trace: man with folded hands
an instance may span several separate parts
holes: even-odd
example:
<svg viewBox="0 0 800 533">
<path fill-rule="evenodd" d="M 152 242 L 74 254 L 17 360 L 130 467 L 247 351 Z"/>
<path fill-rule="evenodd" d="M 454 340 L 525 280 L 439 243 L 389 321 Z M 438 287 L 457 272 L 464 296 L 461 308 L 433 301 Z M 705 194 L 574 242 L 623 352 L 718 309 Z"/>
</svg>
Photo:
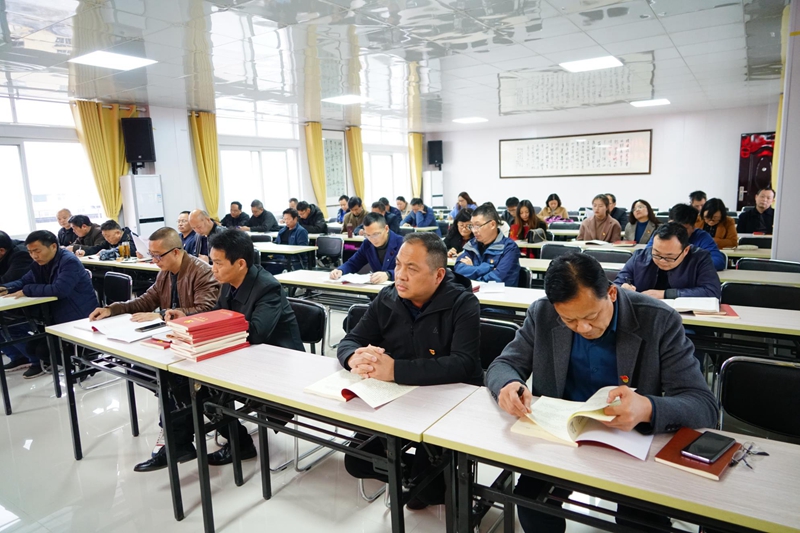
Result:
<svg viewBox="0 0 800 533">
<path fill-rule="evenodd" d="M 95 309 L 89 316 L 90 320 L 99 320 L 119 314 L 131 313 L 133 322 L 142 322 L 163 318 L 170 319 L 169 312 L 178 311 L 184 314 L 192 314 L 211 310 L 215 306 L 219 294 L 220 284 L 213 278 L 211 266 L 205 261 L 191 255 L 184 250 L 181 238 L 176 230 L 166 227 L 156 230 L 149 238 L 149 252 L 153 261 L 160 269 L 155 282 L 144 294 L 130 301 L 114 303 L 107 307 Z M 197 457 L 193 443 L 193 423 L 190 416 L 175 417 L 173 426 L 178 460 L 184 463 Z M 136 465 L 133 471 L 146 472 L 162 469 L 167 466 L 166 451 L 163 445 L 163 438 L 159 436 L 151 459 Z"/>
<path fill-rule="evenodd" d="M 251 344 L 268 344 L 300 351 L 304 351 L 297 320 L 280 283 L 260 265 L 254 263 L 253 242 L 250 236 L 233 228 L 211 236 L 209 243 L 213 274 L 216 280 L 222 284 L 219 297 L 214 309 L 226 309 L 242 313 L 249 324 L 247 341 Z M 237 423 L 242 461 L 255 458 L 257 454 L 252 438 L 242 423 Z M 232 463 L 231 447 L 227 442 L 221 449 L 208 455 L 208 464 L 213 465 L 223 465 Z M 171 319 L 187 316 L 181 309 L 169 310 L 166 318 Z M 229 441 L 229 425 L 219 427 L 219 433 Z M 277 415 L 292 416 L 277 411 Z"/>
<path fill-rule="evenodd" d="M 554 259 L 545 274 L 545 298 L 537 300 L 529 307 L 523 326 L 487 371 L 485 383 L 503 410 L 517 418 L 529 414 L 533 395 L 583 402 L 604 386 L 616 386 L 608 395 L 609 404 L 619 397 L 620 404 L 605 408 L 605 414 L 615 417 L 605 425 L 625 431 L 637 430 L 642 433 L 673 432 L 684 426 L 692 428 L 714 427 L 717 420 L 717 405 L 693 354 L 695 348 L 685 335 L 681 317 L 676 311 L 655 299 L 633 291 L 620 290 L 609 282 L 600 264 L 593 257 L 580 253 L 570 253 Z M 525 532 L 565 532 L 566 523 L 563 518 L 518 506 L 519 520 Z M 637 530 L 650 530 L 644 524 L 669 525 L 669 518 L 619 505 L 617 521 Z M 534 499 L 550 487 L 546 481 L 522 475 L 516 487 L 515 493 Z M 552 493 L 554 497 L 567 497 L 571 491 L 555 487 Z M 555 508 L 560 508 L 560 502 L 547 500 Z M 531 378 L 531 389 L 525 384 Z"/>
<path fill-rule="evenodd" d="M 384 288 L 370 305 L 365 314 L 339 344 L 337 356 L 344 368 L 363 377 L 406 385 L 434 385 L 458 382 L 480 384 L 482 372 L 479 355 L 480 333 L 480 305 L 474 294 L 456 281 L 453 273 L 447 269 L 447 251 L 440 237 L 430 232 L 417 232 L 406 235 L 396 258 L 394 285 Z M 440 476 L 422 490 L 417 498 L 408 502 L 408 509 L 417 510 L 444 502 L 444 478 Z M 347 455 L 344 466 L 353 477 L 387 481 L 388 476 L 375 470 L 372 463 Z M 424 448 L 417 447 L 415 455 L 409 459 L 411 478 L 425 471 L 431 464 Z M 385 443 L 378 438 L 364 448 L 374 453 L 385 453 Z"/>
</svg>

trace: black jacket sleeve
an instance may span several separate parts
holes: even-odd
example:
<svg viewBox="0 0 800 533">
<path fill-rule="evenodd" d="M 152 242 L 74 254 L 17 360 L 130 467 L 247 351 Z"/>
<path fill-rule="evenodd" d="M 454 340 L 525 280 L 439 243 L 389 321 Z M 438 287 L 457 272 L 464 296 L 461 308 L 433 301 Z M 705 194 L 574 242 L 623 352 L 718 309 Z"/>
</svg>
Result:
<svg viewBox="0 0 800 533">
<path fill-rule="evenodd" d="M 375 310 L 382 304 L 382 292 L 370 305 L 366 312 L 358 323 L 340 342 L 337 351 L 337 357 L 344 368 L 351 371 L 351 367 L 346 363 L 350 356 L 359 348 L 371 344 L 379 347 L 383 338 L 379 321 Z"/>
<path fill-rule="evenodd" d="M 7 270 L 0 277 L 0 284 L 4 284 L 21 279 L 24 275 L 30 269 L 33 262 L 27 251 L 15 250 L 10 256 L 8 260 L 9 262 Z"/>
</svg>

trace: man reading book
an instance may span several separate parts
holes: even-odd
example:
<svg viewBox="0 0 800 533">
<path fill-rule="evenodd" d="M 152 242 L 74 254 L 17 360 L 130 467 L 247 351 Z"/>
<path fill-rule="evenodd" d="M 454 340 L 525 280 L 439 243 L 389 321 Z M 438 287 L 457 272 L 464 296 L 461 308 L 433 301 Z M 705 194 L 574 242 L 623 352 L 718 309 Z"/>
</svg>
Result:
<svg viewBox="0 0 800 533">
<path fill-rule="evenodd" d="M 172 228 L 166 227 L 157 230 L 149 236 L 149 252 L 153 261 L 160 269 L 155 282 L 144 294 L 130 301 L 114 303 L 107 307 L 95 309 L 88 318 L 93 321 L 125 313 L 133 313 L 132 320 L 136 322 L 144 322 L 163 317 L 171 310 L 177 310 L 185 314 L 192 314 L 211 310 L 217 302 L 220 286 L 213 276 L 210 265 L 205 261 L 191 255 L 184 250 L 179 233 Z M 193 423 L 190 416 L 175 417 L 174 430 L 178 460 L 183 462 L 196 458 L 196 451 L 193 445 Z M 152 458 L 135 466 L 134 472 L 147 472 L 162 469 L 167 466 L 166 449 L 161 445 L 157 445 Z"/>
<path fill-rule="evenodd" d="M 462 382 L 480 384 L 482 372 L 479 355 L 480 328 L 479 303 L 474 294 L 456 282 L 453 273 L 447 269 L 447 251 L 440 237 L 430 232 L 417 232 L 406 235 L 397 255 L 395 269 L 395 283 L 381 291 L 361 319 L 339 344 L 337 356 L 344 368 L 362 376 L 405 385 L 431 385 Z M 408 508 L 415 510 L 443 502 L 445 478 L 439 477 L 421 492 L 418 498 L 409 502 Z M 387 476 L 375 471 L 371 462 L 348 456 L 344 457 L 346 469 L 353 477 L 378 479 L 387 482 Z M 410 464 L 412 477 L 430 467 L 430 462 L 424 448 L 418 446 Z M 384 443 L 375 439 L 371 451 L 381 453 Z"/>
<path fill-rule="evenodd" d="M 358 273 L 368 264 L 371 271 L 370 283 L 379 284 L 394 279 L 395 259 L 398 251 L 403 241 L 403 237 L 391 231 L 382 215 L 375 213 L 370 213 L 365 217 L 363 225 L 365 240 L 353 256 L 339 268 L 332 271 L 330 275 L 330 279 L 339 279 L 343 274 Z"/>
<path fill-rule="evenodd" d="M 268 272 L 259 265 L 254 264 L 254 245 L 250 236 L 235 229 L 228 229 L 223 232 L 213 235 L 209 241 L 213 275 L 222 285 L 215 309 L 227 309 L 242 313 L 249 324 L 247 341 L 251 344 L 268 344 L 300 351 L 304 351 L 298 323 L 280 283 Z M 252 438 L 242 424 L 237 423 L 241 458 L 245 460 L 255 458 L 257 454 Z M 208 464 L 213 465 L 223 465 L 232 463 L 231 447 L 227 442 L 221 449 L 208 455 Z M 186 315 L 181 309 L 167 311 L 167 319 L 173 319 Z M 229 425 L 221 426 L 218 432 L 229 441 Z"/>
<path fill-rule="evenodd" d="M 693 355 L 694 347 L 685 336 L 681 318 L 677 312 L 654 299 L 633 291 L 621 291 L 608 281 L 600 264 L 592 256 L 573 252 L 554 259 L 546 272 L 545 283 L 546 298 L 535 301 L 529 308 L 523 325 L 514 339 L 488 369 L 485 382 L 502 409 L 520 418 L 529 414 L 533 394 L 584 402 L 601 387 L 614 386 L 608 396 L 609 403 L 618 398 L 619 404 L 605 408 L 605 414 L 615 417 L 605 425 L 625 431 L 637 430 L 643 433 L 673 432 L 684 426 L 694 428 L 713 427 L 717 419 L 717 404 Z M 564 532 L 566 519 L 518 506 L 520 522 L 526 532 Z M 521 475 L 515 492 L 534 499 L 547 484 L 541 480 Z M 619 506 L 618 522 L 632 525 L 624 518 L 635 518 L 667 525 L 670 519 Z M 567 497 L 569 490 L 554 488 L 554 495 Z M 530 391 L 524 384 L 530 377 L 533 383 Z M 561 505 L 551 500 L 553 506 Z"/>
</svg>

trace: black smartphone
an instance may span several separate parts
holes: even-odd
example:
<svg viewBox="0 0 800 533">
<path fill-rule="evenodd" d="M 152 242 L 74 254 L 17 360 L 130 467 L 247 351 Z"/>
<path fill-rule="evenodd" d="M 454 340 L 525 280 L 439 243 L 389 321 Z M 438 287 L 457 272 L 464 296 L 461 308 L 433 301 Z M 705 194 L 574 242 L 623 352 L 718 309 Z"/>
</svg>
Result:
<svg viewBox="0 0 800 533">
<path fill-rule="evenodd" d="M 736 443 L 735 439 L 714 432 L 706 431 L 684 448 L 681 452 L 682 455 L 702 462 L 710 464 L 716 461 Z"/>
<path fill-rule="evenodd" d="M 135 329 L 136 332 L 145 332 L 161 328 L 166 326 L 166 322 L 159 322 L 150 325 L 138 328 Z"/>
</svg>

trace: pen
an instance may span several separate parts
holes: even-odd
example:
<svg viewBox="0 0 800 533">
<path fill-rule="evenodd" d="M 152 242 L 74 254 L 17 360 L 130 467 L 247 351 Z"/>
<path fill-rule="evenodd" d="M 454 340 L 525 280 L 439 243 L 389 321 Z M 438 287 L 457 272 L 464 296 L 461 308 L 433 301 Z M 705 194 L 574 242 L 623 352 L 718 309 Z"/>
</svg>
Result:
<svg viewBox="0 0 800 533">
<path fill-rule="evenodd" d="M 525 388 L 523 385 L 520 385 L 517 391 L 517 394 L 519 398 L 522 398 L 523 394 L 524 394 Z"/>
</svg>

